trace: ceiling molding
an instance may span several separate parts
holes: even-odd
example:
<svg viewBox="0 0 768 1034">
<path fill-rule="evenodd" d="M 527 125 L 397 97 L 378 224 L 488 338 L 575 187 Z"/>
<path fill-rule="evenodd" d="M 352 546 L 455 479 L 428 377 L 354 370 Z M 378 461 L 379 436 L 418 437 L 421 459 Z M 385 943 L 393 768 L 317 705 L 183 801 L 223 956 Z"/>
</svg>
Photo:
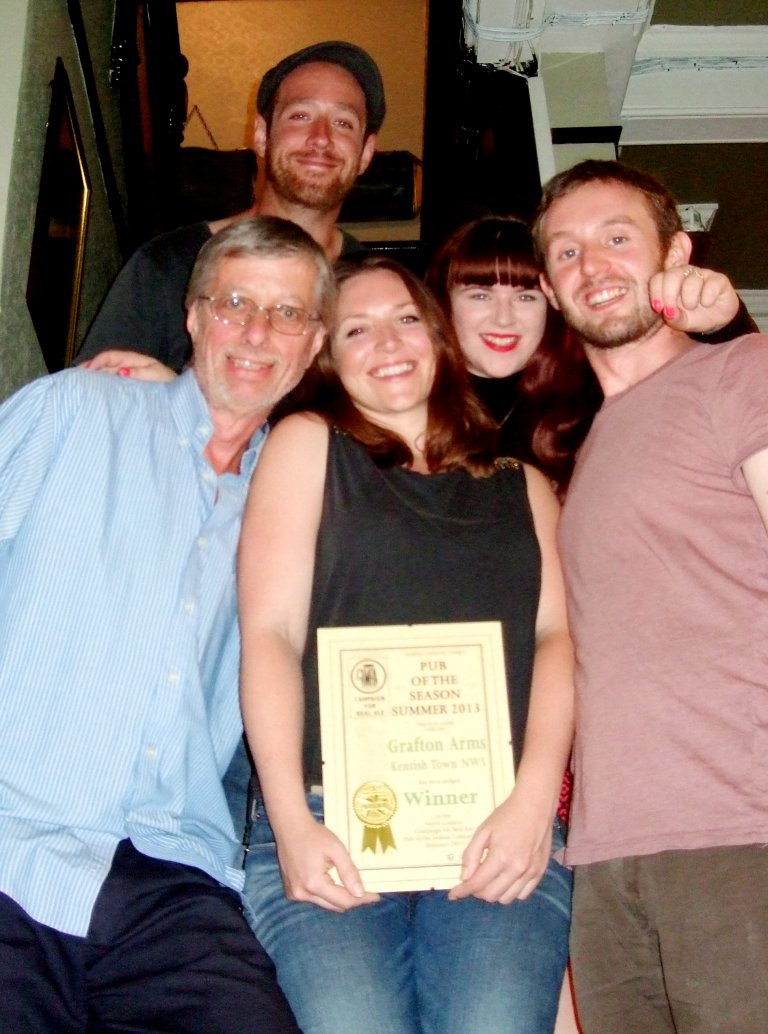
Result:
<svg viewBox="0 0 768 1034">
<path fill-rule="evenodd" d="M 759 142 L 768 139 L 768 26 L 712 28 L 706 27 L 651 26 L 640 42 L 621 112 L 623 144 L 644 144 L 673 142 Z"/>
<path fill-rule="evenodd" d="M 648 118 L 622 118 L 623 126 L 621 145 L 682 144 L 709 143 L 759 143 L 768 141 L 768 117 L 736 117 L 728 115 L 719 117 L 684 117 L 676 118 L 664 116 Z"/>
<path fill-rule="evenodd" d="M 475 50 L 478 61 L 529 76 L 538 56 L 602 54 L 610 121 L 623 125 L 622 144 L 722 142 L 759 142 L 768 140 L 768 25 L 730 26 L 647 25 L 654 7 L 646 0 L 637 0 L 634 10 L 613 0 L 534 0 L 464 0 L 465 35 L 468 45 Z"/>
<path fill-rule="evenodd" d="M 644 33 L 637 49 L 636 65 L 654 58 L 728 58 L 751 57 L 768 62 L 768 26 L 760 25 L 735 27 L 653 25 Z"/>
</svg>

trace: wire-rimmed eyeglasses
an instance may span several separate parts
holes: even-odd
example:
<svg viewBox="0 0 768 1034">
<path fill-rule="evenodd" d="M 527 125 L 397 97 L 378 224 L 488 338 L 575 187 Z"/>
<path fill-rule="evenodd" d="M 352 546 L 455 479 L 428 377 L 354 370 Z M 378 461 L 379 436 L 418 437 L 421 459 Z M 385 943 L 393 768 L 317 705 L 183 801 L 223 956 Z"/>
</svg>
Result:
<svg viewBox="0 0 768 1034">
<path fill-rule="evenodd" d="M 246 327 L 260 311 L 272 328 L 277 332 L 289 335 L 302 335 L 310 323 L 319 321 L 318 317 L 312 315 L 305 309 L 287 304 L 279 304 L 271 306 L 258 305 L 248 297 L 234 293 L 222 297 L 198 296 L 208 302 L 214 319 L 225 324 Z"/>
</svg>

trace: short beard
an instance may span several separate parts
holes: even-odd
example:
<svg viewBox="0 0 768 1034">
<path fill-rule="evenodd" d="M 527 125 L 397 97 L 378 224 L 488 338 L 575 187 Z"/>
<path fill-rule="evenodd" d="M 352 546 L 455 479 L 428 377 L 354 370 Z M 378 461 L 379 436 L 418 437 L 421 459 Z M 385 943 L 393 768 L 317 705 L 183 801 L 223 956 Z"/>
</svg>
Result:
<svg viewBox="0 0 768 1034">
<path fill-rule="evenodd" d="M 315 180 L 304 177 L 289 166 L 288 161 L 281 161 L 280 157 L 274 158 L 268 150 L 267 159 L 266 178 L 278 195 L 290 203 L 298 205 L 324 213 L 333 211 L 339 208 L 354 184 L 358 174 L 345 173 L 343 167 L 337 171 L 332 179 Z"/>
<path fill-rule="evenodd" d="M 619 348 L 630 343 L 641 341 L 651 336 L 663 323 L 661 317 L 649 308 L 648 312 L 637 311 L 628 316 L 596 327 L 592 322 L 578 314 L 564 311 L 565 320 L 579 336 L 583 343 L 597 349 L 608 350 Z"/>
</svg>

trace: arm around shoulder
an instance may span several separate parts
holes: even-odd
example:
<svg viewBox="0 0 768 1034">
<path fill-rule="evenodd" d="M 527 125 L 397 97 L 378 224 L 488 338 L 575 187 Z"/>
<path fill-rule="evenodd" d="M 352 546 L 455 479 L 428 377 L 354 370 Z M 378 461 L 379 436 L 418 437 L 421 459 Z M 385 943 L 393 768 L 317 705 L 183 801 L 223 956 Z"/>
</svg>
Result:
<svg viewBox="0 0 768 1034">
<path fill-rule="evenodd" d="M 81 365 L 85 368 L 95 372 L 104 372 L 126 377 L 153 382 L 166 382 L 174 380 L 177 376 L 174 371 L 151 356 L 138 352 L 115 349 L 106 349 L 90 359 L 86 359 Z"/>
<path fill-rule="evenodd" d="M 720 344 L 758 329 L 752 320 L 745 305 L 726 276 L 713 270 L 686 265 L 673 265 L 654 275 L 648 284 L 652 307 L 663 315 L 666 322 L 675 329 L 684 330 L 696 339 L 705 343 Z"/>
</svg>

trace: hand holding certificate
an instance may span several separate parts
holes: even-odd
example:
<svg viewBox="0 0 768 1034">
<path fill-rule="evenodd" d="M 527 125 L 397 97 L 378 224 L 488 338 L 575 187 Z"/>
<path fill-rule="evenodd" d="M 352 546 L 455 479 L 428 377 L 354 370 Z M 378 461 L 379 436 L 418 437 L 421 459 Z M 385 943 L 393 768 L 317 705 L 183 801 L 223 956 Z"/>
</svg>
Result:
<svg viewBox="0 0 768 1034">
<path fill-rule="evenodd" d="M 460 879 L 461 855 L 479 824 L 510 794 L 514 781 L 509 715 L 500 622 L 318 629 L 318 638 L 325 821 L 347 847 L 368 891 L 449 889 Z"/>
</svg>

